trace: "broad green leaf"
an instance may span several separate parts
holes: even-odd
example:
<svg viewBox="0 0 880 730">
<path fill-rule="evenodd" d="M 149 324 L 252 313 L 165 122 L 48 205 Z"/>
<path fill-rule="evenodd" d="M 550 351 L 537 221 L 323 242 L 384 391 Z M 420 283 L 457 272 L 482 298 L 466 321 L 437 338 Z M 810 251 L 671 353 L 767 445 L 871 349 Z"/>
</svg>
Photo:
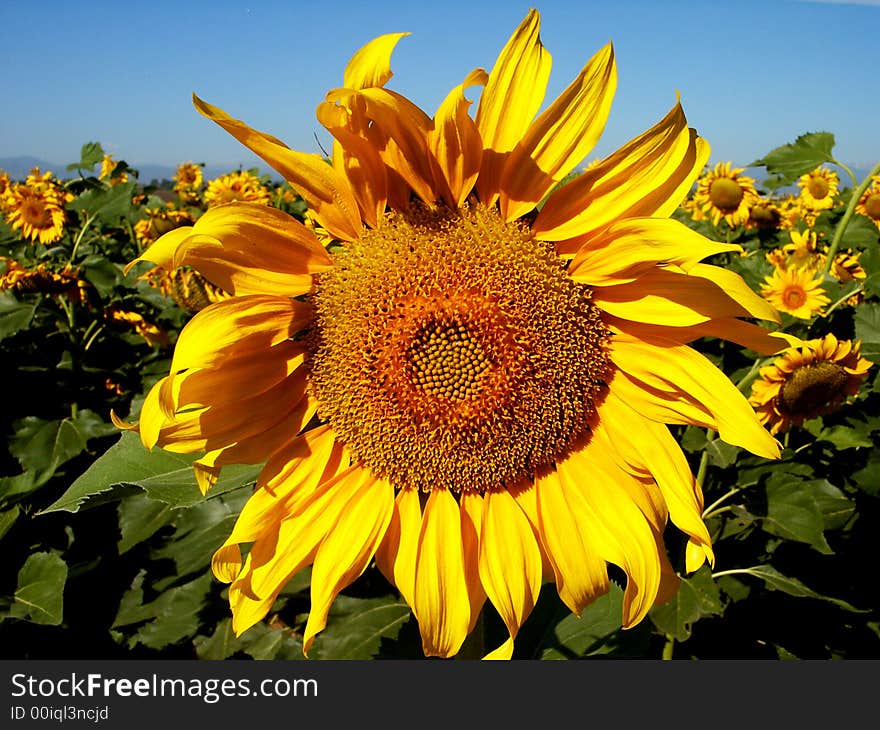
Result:
<svg viewBox="0 0 880 730">
<path fill-rule="evenodd" d="M 134 179 L 124 183 L 118 184 L 108 188 L 92 189 L 86 191 L 66 205 L 67 209 L 85 214 L 89 218 L 95 218 L 108 225 L 115 225 L 131 211 L 132 205 L 131 198 L 137 183 Z"/>
<path fill-rule="evenodd" d="M 792 183 L 799 177 L 815 169 L 824 163 L 832 162 L 833 158 L 831 153 L 835 143 L 834 135 L 828 132 L 815 132 L 801 135 L 792 143 L 780 146 L 768 153 L 762 158 L 751 163 L 748 167 L 761 166 L 766 167 L 768 173 L 776 177 L 772 186 L 778 187 Z"/>
<path fill-rule="evenodd" d="M 855 503 L 846 497 L 841 490 L 826 480 L 811 480 L 800 485 L 802 489 L 811 493 L 823 517 L 825 529 L 835 529 L 841 527 L 850 519 L 856 508 Z"/>
<path fill-rule="evenodd" d="M 843 450 L 861 447 L 874 448 L 874 442 L 869 435 L 852 428 L 842 425 L 837 425 L 832 427 L 823 429 L 817 436 L 817 440 L 830 442 L 836 449 Z"/>
<path fill-rule="evenodd" d="M 97 289 L 102 298 L 107 298 L 112 295 L 115 287 L 121 276 L 121 268 L 101 255 L 90 255 L 83 260 L 80 265 L 81 274 Z"/>
<path fill-rule="evenodd" d="M 212 584 L 212 576 L 207 573 L 185 584 L 165 590 L 153 601 L 143 605 L 143 572 L 136 579 L 129 592 L 125 593 L 112 628 L 119 628 L 147 622 L 139 628 L 131 639 L 132 646 L 138 643 L 154 649 L 159 649 L 193 635 L 198 631 L 200 624 L 198 614 L 205 603 Z"/>
<path fill-rule="evenodd" d="M 79 169 L 86 170 L 90 170 L 97 164 L 101 163 L 105 154 L 100 143 L 96 142 L 88 142 L 83 145 L 81 149 L 81 158 L 79 162 L 66 165 L 68 170 L 75 170 Z"/>
<path fill-rule="evenodd" d="M 210 563 L 211 557 L 230 534 L 241 508 L 249 495 L 246 491 L 240 490 L 224 497 L 209 500 L 185 509 L 178 509 L 174 520 L 176 531 L 162 548 L 153 552 L 153 558 L 174 560 L 175 572 L 177 576 L 187 575 L 198 570 L 204 570 Z"/>
<path fill-rule="evenodd" d="M 864 248 L 868 249 L 861 257 L 860 261 L 867 272 L 875 272 L 879 270 L 875 264 L 877 255 L 871 256 L 869 252 L 873 246 L 875 251 L 878 240 L 878 228 L 868 217 L 857 215 L 851 218 L 842 237 L 840 250 L 844 251 L 849 248 L 859 249 Z"/>
<path fill-rule="evenodd" d="M 693 624 L 704 616 L 722 614 L 724 610 L 719 589 L 712 577 L 711 572 L 707 566 L 703 567 L 687 579 L 682 579 L 680 587 L 676 595 L 664 604 L 658 605 L 650 610 L 649 616 L 654 624 L 661 632 L 682 642 L 690 638 Z"/>
<path fill-rule="evenodd" d="M 66 492 L 43 512 L 64 511 L 75 512 L 91 502 L 92 497 L 107 492 L 117 486 L 132 486 L 142 488 L 150 498 L 164 502 L 174 507 L 192 506 L 206 499 L 198 489 L 191 463 L 199 456 L 195 454 L 177 454 L 157 448 L 149 451 L 143 446 L 137 434 L 128 430 L 75 481 Z M 261 467 L 252 465 L 232 465 L 224 468 L 217 483 L 207 494 L 209 499 L 255 481 Z"/>
<path fill-rule="evenodd" d="M 854 315 L 855 331 L 856 338 L 861 340 L 861 355 L 875 362 L 880 362 L 880 324 L 880 304 L 867 302 L 857 307 Z"/>
<path fill-rule="evenodd" d="M 118 549 L 121 556 L 131 548 L 149 538 L 174 518 L 175 510 L 166 503 L 153 500 L 143 494 L 137 494 L 121 500 L 118 508 L 119 524 L 121 537 L 118 543 Z"/>
<path fill-rule="evenodd" d="M 5 501 L 14 499 L 35 490 L 45 483 L 45 479 L 38 479 L 38 474 L 34 471 L 24 471 L 24 472 L 13 476 L 0 478 L 0 499 Z"/>
<path fill-rule="evenodd" d="M 63 615 L 63 594 L 69 568 L 61 557 L 52 552 L 39 552 L 29 556 L 18 574 L 18 586 L 15 592 L 14 602 L 9 611 L 10 616 L 45 625 L 58 625 L 62 623 Z"/>
<path fill-rule="evenodd" d="M 410 617 L 410 607 L 395 596 L 365 599 L 340 596 L 334 601 L 328 616 L 327 628 L 318 635 L 309 658 L 341 660 L 370 659 L 378 653 L 383 639 L 393 640 L 402 626 Z"/>
<path fill-rule="evenodd" d="M 105 423 L 93 411 L 81 410 L 76 416 L 54 421 L 47 421 L 34 417 L 28 417 L 14 423 L 16 433 L 9 445 L 9 449 L 25 469 L 33 470 L 40 475 L 39 480 L 45 480 L 61 465 L 86 449 L 88 441 L 92 438 L 108 435 L 116 431 L 115 427 Z"/>
<path fill-rule="evenodd" d="M 783 475 L 784 480 L 769 480 L 766 487 L 767 505 L 767 513 L 762 519 L 763 530 L 771 534 L 809 544 L 822 554 L 829 554 L 833 552 L 826 540 L 824 534 L 825 523 L 822 512 L 813 493 L 804 487 L 804 482 L 796 479 L 788 479 Z"/>
<path fill-rule="evenodd" d="M 708 453 L 709 463 L 720 468 L 725 468 L 735 463 L 737 456 L 742 450 L 738 447 L 727 443 L 719 439 L 713 439 L 707 441 L 705 448 Z"/>
<path fill-rule="evenodd" d="M 609 592 L 598 598 L 585 608 L 580 619 L 570 612 L 556 624 L 551 635 L 545 640 L 540 659 L 547 660 L 557 660 L 604 654 L 608 651 L 608 643 L 612 636 L 622 628 L 622 603 L 623 591 L 617 584 L 611 583 Z"/>
<path fill-rule="evenodd" d="M 33 319 L 37 304 L 20 303 L 11 292 L 0 291 L 0 340 L 7 338 L 28 327 Z"/>
<path fill-rule="evenodd" d="M 861 469 L 852 474 L 852 478 L 861 490 L 870 495 L 877 496 L 880 492 L 880 453 L 876 450 L 871 453 L 868 463 Z"/>
<path fill-rule="evenodd" d="M 263 621 L 251 627 L 237 638 L 234 633 L 231 620 L 227 618 L 220 622 L 211 637 L 199 636 L 194 641 L 198 658 L 204 660 L 222 660 L 242 652 L 257 660 L 304 660 L 301 641 L 289 628 L 270 626 Z"/>
<path fill-rule="evenodd" d="M 840 599 L 824 596 L 812 590 L 798 580 L 782 574 L 770 565 L 758 565 L 749 568 L 737 569 L 736 572 L 748 574 L 763 580 L 768 588 L 779 590 L 792 596 L 814 598 L 832 603 L 850 612 L 863 613 L 870 612 L 865 609 L 859 609 Z"/>
</svg>

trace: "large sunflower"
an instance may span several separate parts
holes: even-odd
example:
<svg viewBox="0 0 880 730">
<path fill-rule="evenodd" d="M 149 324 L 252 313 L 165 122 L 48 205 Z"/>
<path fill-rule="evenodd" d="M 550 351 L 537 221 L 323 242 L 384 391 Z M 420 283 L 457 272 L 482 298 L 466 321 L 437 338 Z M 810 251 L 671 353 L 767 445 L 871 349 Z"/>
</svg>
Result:
<svg viewBox="0 0 880 730">
<path fill-rule="evenodd" d="M 840 340 L 830 333 L 821 338 L 804 341 L 801 345 L 786 350 L 770 364 L 760 369 L 758 379 L 753 382 L 750 402 L 755 408 L 762 423 L 767 424 L 773 434 L 787 431 L 794 426 L 800 426 L 806 420 L 831 413 L 840 408 L 846 397 L 856 395 L 872 364 L 860 355 L 860 341 Z"/>
<path fill-rule="evenodd" d="M 612 46 L 601 48 L 567 89 L 539 116 L 551 59 L 539 40 L 539 13 L 531 11 L 503 48 L 490 73 L 477 69 L 451 91 L 432 118 L 388 88 L 391 52 L 404 33 L 378 37 L 355 54 L 346 68 L 343 87 L 330 91 L 316 115 L 335 138 L 332 161 L 294 150 L 197 98 L 196 107 L 277 169 L 305 199 L 317 225 L 336 241 L 327 251 L 311 230 L 277 209 L 240 202 L 211 208 L 193 225 L 164 235 L 141 257 L 164 266 L 188 264 L 234 296 L 198 312 L 180 333 L 169 374 L 148 393 L 137 427 L 144 445 L 204 454 L 195 462 L 201 485 L 208 489 L 225 463 L 264 463 L 255 490 L 213 563 L 215 575 L 228 582 L 234 629 L 239 634 L 263 618 L 290 577 L 311 564 L 311 608 L 303 639 L 308 653 L 336 595 L 375 562 L 414 610 L 426 655 L 446 657 L 456 654 L 488 599 L 508 627 L 510 638 L 487 656 L 507 659 L 545 580 L 553 581 L 562 600 L 577 614 L 609 588 L 608 562 L 626 572 L 622 625 L 632 627 L 678 586 L 662 540 L 668 519 L 687 535 L 686 570 L 713 560 L 710 537 L 701 519 L 702 493 L 666 424 L 693 424 L 719 430 L 721 438 L 772 459 L 779 447 L 731 381 L 687 343 L 704 336 L 720 336 L 767 354 L 785 345 L 746 318 L 776 319 L 776 313 L 736 275 L 699 261 L 740 247 L 708 240 L 670 218 L 706 161 L 709 146 L 689 128 L 679 103 L 656 125 L 563 186 L 556 187 L 588 154 L 604 127 L 617 82 Z M 473 118 L 465 89 L 484 86 Z"/>
</svg>

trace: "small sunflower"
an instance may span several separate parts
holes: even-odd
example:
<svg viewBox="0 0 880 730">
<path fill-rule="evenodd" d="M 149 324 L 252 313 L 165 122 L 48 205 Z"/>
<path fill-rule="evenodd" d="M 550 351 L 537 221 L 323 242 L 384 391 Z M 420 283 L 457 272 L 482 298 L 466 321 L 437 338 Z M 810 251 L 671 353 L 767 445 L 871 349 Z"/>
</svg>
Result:
<svg viewBox="0 0 880 730">
<path fill-rule="evenodd" d="M 105 154 L 102 161 L 99 177 L 103 180 L 107 180 L 112 185 L 124 183 L 128 181 L 128 174 L 122 171 L 119 175 L 113 176 L 113 172 L 119 163 L 109 154 Z"/>
<path fill-rule="evenodd" d="M 104 310 L 104 317 L 109 322 L 133 330 L 139 335 L 152 347 L 163 347 L 169 344 L 168 334 L 159 326 L 147 320 L 140 313 L 112 306 Z"/>
<path fill-rule="evenodd" d="M 810 172 L 803 175 L 798 179 L 797 184 L 800 189 L 800 199 L 803 205 L 808 211 L 815 212 L 832 208 L 834 204 L 834 199 L 838 191 L 839 179 L 837 172 L 822 166 Z"/>
<path fill-rule="evenodd" d="M 872 182 L 859 199 L 855 211 L 860 214 L 867 217 L 872 221 L 880 228 L 880 175 L 872 177 Z"/>
<path fill-rule="evenodd" d="M 707 172 L 698 180 L 694 200 L 712 220 L 713 224 L 717 226 L 722 219 L 732 228 L 745 223 L 748 219 L 751 206 L 758 197 L 753 178 L 743 175 L 744 168 L 731 168 L 732 162 L 718 162 L 712 170 Z"/>
<path fill-rule="evenodd" d="M 148 271 L 143 277 L 149 284 L 174 300 L 180 308 L 189 313 L 195 313 L 212 304 L 220 301 L 232 295 L 213 284 L 201 274 L 187 266 L 179 266 L 169 270 L 161 266 L 156 266 Z"/>
<path fill-rule="evenodd" d="M 147 246 L 153 243 L 162 235 L 169 231 L 182 226 L 191 225 L 195 222 L 193 215 L 185 210 L 177 209 L 173 202 L 169 202 L 163 207 L 147 208 L 143 211 L 146 217 L 136 222 L 134 228 L 135 236 L 142 246 Z"/>
<path fill-rule="evenodd" d="M 0 213 L 5 213 L 8 207 L 8 202 L 11 196 L 12 182 L 7 172 L 0 169 Z"/>
<path fill-rule="evenodd" d="M 22 236 L 26 239 L 46 244 L 53 243 L 62 237 L 67 216 L 64 205 L 74 198 L 71 194 L 65 191 L 53 177 L 51 172 L 40 174 L 39 169 L 35 167 L 24 183 L 13 184 L 6 201 L 6 217 L 13 230 L 21 230 Z"/>
<path fill-rule="evenodd" d="M 0 256 L 0 289 L 17 293 L 38 293 L 65 296 L 68 300 L 83 303 L 87 301 L 87 291 L 91 284 L 79 277 L 77 270 L 66 267 L 59 271 L 52 271 L 47 263 L 43 263 L 31 268 L 26 267 L 14 259 Z"/>
<path fill-rule="evenodd" d="M 413 609 L 427 656 L 456 655 L 487 602 L 498 612 L 510 636 L 486 658 L 511 658 L 517 633 L 533 609 L 543 582 L 553 582 L 564 604 L 577 614 L 609 589 L 609 562 L 627 573 L 622 625 L 632 627 L 679 585 L 662 540 L 670 520 L 688 540 L 684 567 L 690 571 L 714 559 L 699 486 L 667 424 L 692 424 L 718 429 L 721 437 L 764 457 L 777 458 L 780 449 L 736 387 L 688 342 L 716 335 L 770 355 L 785 345 L 749 319 L 779 320 L 776 312 L 733 273 L 700 261 L 741 247 L 707 239 L 671 217 L 709 157 L 709 146 L 689 128 L 679 103 L 656 125 L 563 186 L 557 186 L 589 154 L 604 128 L 617 84 L 612 45 L 596 53 L 568 88 L 541 112 L 551 60 L 540 40 L 538 11 L 532 10 L 506 43 L 490 73 L 477 69 L 453 88 L 432 118 L 401 94 L 388 89 L 391 53 L 404 33 L 381 36 L 357 51 L 344 71 L 343 84 L 318 105 L 317 118 L 335 138 L 332 160 L 296 151 L 196 97 L 196 107 L 277 169 L 304 197 L 317 225 L 335 242 L 329 249 L 300 221 L 273 207 L 238 201 L 210 208 L 191 226 L 166 233 L 141 258 L 162 266 L 189 265 L 233 295 L 197 313 L 180 332 L 169 373 L 148 393 L 136 426 L 144 445 L 200 455 L 194 465 L 202 489 L 210 488 L 225 463 L 264 463 L 254 491 L 211 567 L 226 582 L 237 635 L 263 619 L 290 578 L 311 564 L 311 605 L 302 643 L 307 654 L 338 593 L 375 563 Z M 465 89 L 483 87 L 473 117 Z"/>
<path fill-rule="evenodd" d="M 822 288 L 823 275 L 812 270 L 793 267 L 777 267 L 770 276 L 765 277 L 766 284 L 761 288 L 761 294 L 769 303 L 779 311 L 801 319 L 811 319 L 813 315 L 819 313 L 830 301 Z"/>
<path fill-rule="evenodd" d="M 765 198 L 757 197 L 752 202 L 749 208 L 749 214 L 744 226 L 749 229 L 772 230 L 782 227 L 783 215 L 776 203 L 771 200 Z"/>
<path fill-rule="evenodd" d="M 771 364 L 760 369 L 758 379 L 753 382 L 749 401 L 756 410 L 761 423 L 769 427 L 773 435 L 801 425 L 804 421 L 828 414 L 840 408 L 846 397 L 856 395 L 873 363 L 860 356 L 860 341 L 839 340 L 831 333 L 822 338 L 804 341 L 801 345 L 787 349 Z"/>
<path fill-rule="evenodd" d="M 250 202 L 268 205 L 271 198 L 271 194 L 268 188 L 254 175 L 248 171 L 238 171 L 210 180 L 203 195 L 209 207 L 216 206 L 231 202 Z"/>
<path fill-rule="evenodd" d="M 203 171 L 203 165 L 188 161 L 178 165 L 176 172 L 173 178 L 175 182 L 174 189 L 182 201 L 190 202 L 198 199 L 198 194 L 204 184 Z"/>
</svg>

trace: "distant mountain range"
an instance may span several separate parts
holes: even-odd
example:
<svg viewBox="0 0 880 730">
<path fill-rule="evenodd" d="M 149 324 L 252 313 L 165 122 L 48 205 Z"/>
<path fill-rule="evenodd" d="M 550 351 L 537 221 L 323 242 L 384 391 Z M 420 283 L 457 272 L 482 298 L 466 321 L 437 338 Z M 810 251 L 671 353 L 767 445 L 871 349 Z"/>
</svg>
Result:
<svg viewBox="0 0 880 730">
<path fill-rule="evenodd" d="M 13 180 L 24 180 L 34 167 L 39 167 L 42 172 L 51 171 L 60 179 L 68 179 L 77 176 L 76 171 L 67 171 L 67 163 L 52 162 L 32 156 L 16 156 L 0 158 L 0 170 L 7 172 Z M 176 166 L 170 165 L 148 164 L 137 164 L 128 162 L 130 166 L 138 171 L 138 180 L 144 184 L 149 184 L 154 181 L 171 180 L 176 171 Z M 203 170 L 206 181 L 240 169 L 238 165 L 226 165 L 206 164 Z M 260 166 L 258 172 L 268 174 L 274 180 L 281 181 L 281 177 L 273 170 L 267 166 Z M 98 171 L 97 165 L 93 170 Z M 243 166 L 242 169 L 250 169 Z"/>
<path fill-rule="evenodd" d="M 40 168 L 43 172 L 50 170 L 61 179 L 67 179 L 75 176 L 75 172 L 67 171 L 67 163 L 59 164 L 31 156 L 18 156 L 14 157 L 0 158 L 0 170 L 7 172 L 13 180 L 24 180 L 35 166 Z M 176 171 L 176 166 L 168 165 L 129 163 L 132 168 L 138 170 L 138 180 L 145 185 L 154 181 L 171 180 Z M 203 170 L 205 180 L 210 180 L 239 169 L 239 165 L 228 165 L 206 164 Z M 764 168 L 745 168 L 744 174 L 752 176 L 760 182 L 766 177 Z M 281 182 L 282 179 L 278 173 L 268 166 L 257 166 L 260 173 L 269 175 L 271 179 Z M 871 168 L 851 167 L 859 183 L 869 174 Z M 841 183 L 844 188 L 850 184 L 848 175 L 841 172 Z M 779 192 L 790 192 L 794 190 L 794 186 L 783 189 Z"/>
</svg>

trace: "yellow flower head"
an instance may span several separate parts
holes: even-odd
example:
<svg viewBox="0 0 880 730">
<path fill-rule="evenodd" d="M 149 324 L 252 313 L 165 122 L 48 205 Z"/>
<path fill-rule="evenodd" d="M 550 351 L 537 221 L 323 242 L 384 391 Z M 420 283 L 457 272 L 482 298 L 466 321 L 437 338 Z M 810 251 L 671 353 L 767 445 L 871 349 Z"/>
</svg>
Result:
<svg viewBox="0 0 880 730">
<path fill-rule="evenodd" d="M 8 207 L 8 202 L 11 198 L 12 182 L 7 172 L 0 170 L 0 213 L 5 213 Z"/>
<path fill-rule="evenodd" d="M 151 347 L 163 347 L 169 345 L 169 339 L 167 333 L 157 325 L 148 321 L 140 313 L 115 307 L 110 307 L 103 312 L 107 321 L 133 330 L 145 340 Z"/>
<path fill-rule="evenodd" d="M 237 171 L 209 181 L 204 196 L 209 207 L 236 201 L 243 202 L 251 202 L 268 205 L 271 196 L 269 191 L 256 176 L 247 171 Z"/>
<path fill-rule="evenodd" d="M 818 250 L 817 235 L 815 231 L 808 229 L 801 231 L 793 229 L 789 231 L 790 243 L 783 246 L 783 251 L 786 257 L 786 266 L 808 269 L 815 271 L 820 269 L 824 266 L 825 256 Z"/>
<path fill-rule="evenodd" d="M 822 338 L 804 341 L 800 346 L 788 349 L 773 362 L 759 371 L 760 377 L 753 382 L 750 400 L 762 423 L 770 427 L 771 433 L 776 434 L 801 425 L 807 420 L 828 414 L 840 408 L 846 397 L 856 395 L 872 364 L 860 355 L 860 341 L 839 340 L 831 333 Z"/>
<path fill-rule="evenodd" d="M 143 245 L 148 245 L 154 242 L 162 235 L 176 228 L 194 224 L 194 218 L 189 212 L 177 209 L 173 203 L 169 202 L 163 207 L 144 209 L 146 217 L 135 223 L 134 229 L 137 240 Z"/>
<path fill-rule="evenodd" d="M 36 167 L 23 183 L 13 185 L 5 201 L 5 211 L 7 219 L 13 230 L 20 230 L 25 239 L 46 244 L 52 243 L 60 239 L 63 233 L 66 216 L 64 205 L 73 199 L 72 195 L 64 190 L 49 171 L 41 175 Z"/>
<path fill-rule="evenodd" d="M 192 200 L 198 198 L 198 193 L 204 183 L 202 165 L 190 161 L 179 164 L 173 178 L 175 182 L 174 190 L 182 200 Z"/>
<path fill-rule="evenodd" d="M 694 200 L 712 220 L 713 224 L 717 226 L 722 219 L 733 228 L 748 221 L 751 207 L 758 197 L 753 178 L 741 174 L 745 168 L 732 168 L 730 162 L 720 162 L 698 180 Z"/>
<path fill-rule="evenodd" d="M 771 200 L 756 197 L 752 202 L 749 208 L 749 213 L 745 224 L 747 229 L 760 229 L 765 230 L 782 228 L 783 215 L 778 206 Z"/>
<path fill-rule="evenodd" d="M 28 268 L 13 259 L 0 256 L 0 291 L 4 290 L 19 293 L 39 293 L 51 295 L 61 295 L 74 302 L 87 303 L 87 291 L 90 285 L 86 280 L 80 279 L 76 270 L 66 267 L 59 271 L 52 271 L 48 264 L 44 263 Z"/>
<path fill-rule="evenodd" d="M 811 211 L 819 211 L 829 209 L 834 205 L 834 198 L 838 191 L 839 181 L 838 173 L 823 166 L 801 176 L 797 183 L 800 190 L 800 198 L 804 207 Z"/>
<path fill-rule="evenodd" d="M 562 186 L 558 186 L 589 154 L 604 128 L 617 84 L 613 46 L 601 47 L 569 86 L 542 111 L 551 57 L 540 41 L 538 12 L 532 10 L 506 43 L 489 74 L 479 68 L 455 85 L 432 116 L 389 88 L 391 53 L 404 34 L 383 35 L 358 50 L 316 114 L 335 139 L 330 165 L 320 155 L 298 152 L 196 97 L 195 106 L 279 171 L 304 198 L 316 225 L 336 241 L 328 250 L 308 227 L 275 207 L 237 201 L 210 208 L 191 226 L 164 235 L 140 258 L 162 265 L 189 265 L 232 296 L 197 313 L 180 333 L 169 374 L 149 392 L 136 427 L 145 446 L 200 453 L 195 473 L 206 490 L 226 463 L 264 463 L 253 494 L 211 566 L 228 583 L 234 630 L 239 634 L 265 617 L 289 578 L 311 564 L 311 606 L 302 641 L 308 653 L 336 595 L 374 563 L 413 608 L 427 656 L 456 655 L 487 600 L 503 618 L 510 637 L 487 656 L 507 659 L 546 579 L 577 615 L 609 589 L 608 562 L 627 573 L 622 625 L 631 627 L 676 590 L 678 580 L 662 543 L 668 520 L 686 535 L 686 570 L 713 560 L 711 541 L 702 519 L 703 494 L 667 424 L 694 424 L 719 430 L 721 438 L 765 457 L 778 457 L 779 447 L 734 385 L 688 342 L 707 336 L 721 336 L 769 355 L 784 344 L 748 319 L 778 319 L 776 312 L 735 274 L 700 261 L 741 247 L 712 241 L 671 218 L 706 162 L 710 148 L 689 126 L 679 104 L 647 131 Z M 470 88 L 477 87 L 479 99 L 471 116 Z"/>
<path fill-rule="evenodd" d="M 123 172 L 115 176 L 111 176 L 118 163 L 110 154 L 105 154 L 101 164 L 100 178 L 108 180 L 111 185 L 112 185 L 128 182 L 128 174 Z"/>
<path fill-rule="evenodd" d="M 764 279 L 766 283 L 761 289 L 762 296 L 778 310 L 802 319 L 811 319 L 813 315 L 819 313 L 830 301 L 822 288 L 822 275 L 813 270 L 794 267 L 776 268 L 772 274 Z"/>
<path fill-rule="evenodd" d="M 880 176 L 873 176 L 871 184 L 860 197 L 855 210 L 858 213 L 869 218 L 880 228 Z"/>
</svg>

